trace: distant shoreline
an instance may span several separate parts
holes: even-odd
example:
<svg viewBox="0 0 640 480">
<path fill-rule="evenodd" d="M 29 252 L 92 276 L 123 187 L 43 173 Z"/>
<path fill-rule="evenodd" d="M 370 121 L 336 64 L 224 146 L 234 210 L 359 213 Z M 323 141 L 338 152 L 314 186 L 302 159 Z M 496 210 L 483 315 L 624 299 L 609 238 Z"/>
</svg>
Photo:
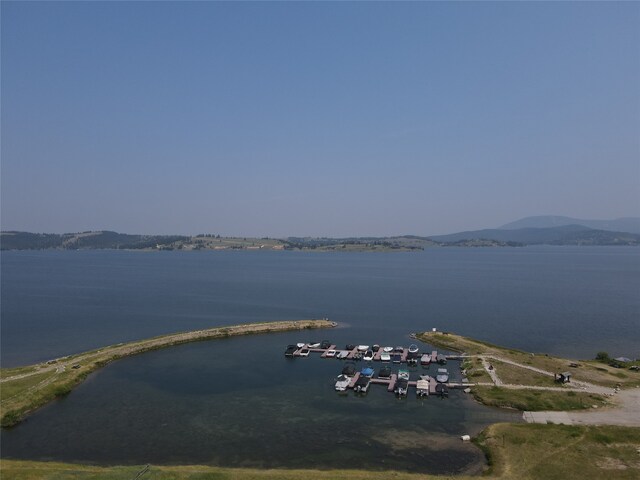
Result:
<svg viewBox="0 0 640 480">
<path fill-rule="evenodd" d="M 476 247 L 480 248 L 517 247 L 536 245 L 579 246 L 640 246 L 640 234 L 595 229 L 577 225 L 544 228 L 490 229 L 427 237 L 412 235 L 381 237 L 352 237 L 340 238 L 318 237 L 288 237 L 284 238 L 256 237 L 225 237 L 220 235 L 202 234 L 193 236 L 177 235 L 148 235 L 126 234 L 110 231 L 88 231 L 75 233 L 55 234 L 8 231 L 0 231 L 0 250 L 69 250 L 102 249 L 152 251 L 178 250 L 183 251 L 222 251 L 226 250 L 271 251 L 366 252 L 402 252 L 421 251 L 427 248 L 440 247 Z"/>
</svg>

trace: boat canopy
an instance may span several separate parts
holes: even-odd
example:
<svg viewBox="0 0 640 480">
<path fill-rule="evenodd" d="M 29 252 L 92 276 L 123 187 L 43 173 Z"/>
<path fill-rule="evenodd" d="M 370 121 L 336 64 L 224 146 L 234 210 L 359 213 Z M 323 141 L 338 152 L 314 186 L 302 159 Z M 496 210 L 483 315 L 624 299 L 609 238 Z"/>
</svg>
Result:
<svg viewBox="0 0 640 480">
<path fill-rule="evenodd" d="M 372 376 L 374 372 L 374 369 L 369 367 L 366 367 L 361 370 L 361 374 L 365 376 Z"/>
<path fill-rule="evenodd" d="M 429 388 L 429 381 L 427 380 L 418 380 L 416 383 L 416 385 L 417 389 L 428 390 Z"/>
</svg>

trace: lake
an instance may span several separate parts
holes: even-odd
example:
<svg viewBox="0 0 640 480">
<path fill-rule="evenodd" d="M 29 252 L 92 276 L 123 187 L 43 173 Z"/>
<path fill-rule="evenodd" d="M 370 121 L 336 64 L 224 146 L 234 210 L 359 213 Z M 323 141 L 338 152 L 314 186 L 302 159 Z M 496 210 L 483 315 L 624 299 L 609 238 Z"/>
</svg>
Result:
<svg viewBox="0 0 640 480">
<path fill-rule="evenodd" d="M 409 344 L 408 333 L 434 327 L 517 348 L 588 359 L 600 351 L 637 358 L 640 341 L 640 249 L 616 247 L 529 247 L 488 249 L 438 248 L 416 253 L 194 252 L 49 251 L 2 253 L 1 302 L 3 367 L 27 364 L 102 346 L 171 332 L 246 322 L 328 317 L 342 325 L 334 330 L 295 332 L 239 338 L 185 345 L 121 360 L 96 373 L 64 399 L 42 409 L 14 429 L 2 431 L 2 456 L 104 463 L 202 463 L 232 466 L 403 469 L 436 473 L 478 472 L 483 456 L 474 446 L 461 443 L 458 435 L 477 432 L 494 421 L 517 421 L 520 415 L 483 407 L 461 392 L 453 392 L 448 399 L 399 399 L 375 385 L 366 397 L 335 394 L 332 385 L 342 363 L 317 357 L 288 360 L 282 355 L 286 344 L 327 338 L 335 343 Z"/>
</svg>

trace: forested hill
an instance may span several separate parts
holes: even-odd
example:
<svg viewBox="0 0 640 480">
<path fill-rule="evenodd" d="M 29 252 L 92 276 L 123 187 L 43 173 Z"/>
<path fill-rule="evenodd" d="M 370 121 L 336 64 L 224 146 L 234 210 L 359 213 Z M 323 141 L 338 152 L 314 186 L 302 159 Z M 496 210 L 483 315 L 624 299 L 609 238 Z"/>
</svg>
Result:
<svg viewBox="0 0 640 480">
<path fill-rule="evenodd" d="M 102 231 L 60 234 L 55 234 L 20 232 L 8 231 L 10 232 L 2 232 L 0 240 L 0 249 L 5 250 L 29 250 L 52 249 L 136 249 L 159 248 L 172 245 L 173 243 L 186 240 L 191 237 L 172 235 L 173 236 L 137 235 L 125 234 L 109 231 Z"/>
</svg>

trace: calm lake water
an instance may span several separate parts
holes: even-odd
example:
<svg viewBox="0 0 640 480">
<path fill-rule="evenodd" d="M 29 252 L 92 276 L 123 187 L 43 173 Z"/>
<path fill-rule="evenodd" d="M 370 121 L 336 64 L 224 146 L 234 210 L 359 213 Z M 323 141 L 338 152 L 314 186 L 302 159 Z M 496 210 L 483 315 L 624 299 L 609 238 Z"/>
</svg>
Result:
<svg viewBox="0 0 640 480">
<path fill-rule="evenodd" d="M 482 466 L 482 454 L 474 447 L 460 442 L 458 435 L 478 432 L 491 422 L 517 420 L 519 415 L 482 407 L 457 391 L 449 399 L 399 400 L 376 385 L 365 398 L 334 393 L 333 382 L 342 362 L 317 358 L 286 360 L 282 351 L 289 342 L 329 339 L 336 343 L 409 344 L 408 333 L 435 327 L 522 349 L 574 357 L 593 357 L 598 350 L 633 357 L 640 356 L 640 250 L 632 248 L 541 247 L 509 249 L 432 249 L 420 253 L 350 254 L 292 252 L 2 252 L 1 262 L 2 367 L 26 364 L 110 344 L 172 332 L 243 322 L 328 317 L 341 323 L 341 329 L 249 337 L 185 345 L 122 360 L 101 370 L 63 400 L 43 408 L 18 427 L 1 432 L 2 456 L 107 463 L 203 463 L 233 466 L 395 468 L 436 473 L 475 472 Z"/>
</svg>

